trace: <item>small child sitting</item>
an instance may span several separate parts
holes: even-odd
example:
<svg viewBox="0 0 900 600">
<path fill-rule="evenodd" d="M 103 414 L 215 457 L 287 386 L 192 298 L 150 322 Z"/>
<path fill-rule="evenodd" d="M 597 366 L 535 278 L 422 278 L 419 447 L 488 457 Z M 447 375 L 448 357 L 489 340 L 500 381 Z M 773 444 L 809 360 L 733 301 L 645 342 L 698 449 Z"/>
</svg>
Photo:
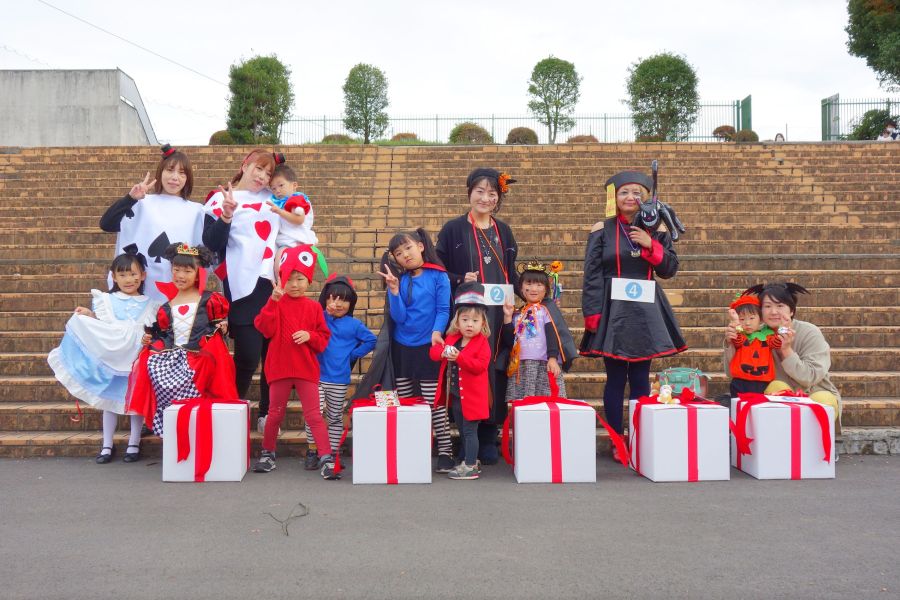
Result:
<svg viewBox="0 0 900 600">
<path fill-rule="evenodd" d="M 781 347 L 781 339 L 778 334 L 762 322 L 762 314 L 759 298 L 753 294 L 745 294 L 738 297 L 729 307 L 731 327 L 726 333 L 726 342 L 734 346 L 735 353 L 728 367 L 732 378 L 730 386 L 731 397 L 737 397 L 739 393 L 763 393 L 770 382 L 775 379 L 775 368 L 772 350 Z"/>
<path fill-rule="evenodd" d="M 296 174 L 290 166 L 282 163 L 275 167 L 270 183 L 270 187 L 273 193 L 272 197 L 268 203 L 272 209 L 281 219 L 276 240 L 277 251 L 274 265 L 281 265 L 281 256 L 285 248 L 292 247 L 302 244 L 317 245 L 318 239 L 312 228 L 314 220 L 314 212 L 307 194 L 297 191 L 298 183 Z M 278 275 L 276 266 L 276 279 Z"/>
</svg>

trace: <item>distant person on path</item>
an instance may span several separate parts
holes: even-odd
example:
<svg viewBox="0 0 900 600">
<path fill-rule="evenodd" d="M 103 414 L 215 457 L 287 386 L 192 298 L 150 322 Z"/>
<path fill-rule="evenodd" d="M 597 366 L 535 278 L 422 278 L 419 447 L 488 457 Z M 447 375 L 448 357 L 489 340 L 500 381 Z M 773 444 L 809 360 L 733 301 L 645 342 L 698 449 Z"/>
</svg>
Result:
<svg viewBox="0 0 900 600">
<path fill-rule="evenodd" d="M 508 284 L 517 290 L 518 276 L 515 268 L 518 246 L 511 229 L 506 223 L 496 218 L 511 184 L 516 183 L 510 176 L 491 168 L 477 168 L 469 174 L 466 182 L 469 210 L 463 215 L 446 222 L 438 235 L 437 253 L 447 270 L 453 292 L 464 282 L 476 282 L 484 284 Z M 479 444 L 479 458 L 483 464 L 496 464 L 499 459 L 498 441 L 499 427 L 508 415 L 506 402 L 508 351 L 498 345 L 503 326 L 504 310 L 502 305 L 491 305 L 486 307 L 492 352 L 491 366 L 488 370 L 491 395 L 491 412 L 489 418 L 480 422 L 478 430 Z"/>
<path fill-rule="evenodd" d="M 880 136 L 875 140 L 880 141 L 896 141 L 900 140 L 900 131 L 898 131 L 896 121 L 890 120 L 885 123 L 884 129 Z"/>
<path fill-rule="evenodd" d="M 626 171 L 611 177 L 606 184 L 608 192 L 615 195 L 615 215 L 597 223 L 591 229 L 585 254 L 582 302 L 585 330 L 580 349 L 581 356 L 603 358 L 607 375 L 603 398 L 607 423 L 619 433 L 623 432 L 623 405 L 626 382 L 632 399 L 650 394 L 651 359 L 682 353 L 687 347 L 665 293 L 655 280 L 654 275 L 663 279 L 674 278 L 680 265 L 673 246 L 670 233 L 661 229 L 652 234 L 632 224 L 639 209 L 639 202 L 648 197 L 653 186 L 652 178 L 640 172 Z M 613 457 L 618 460 L 617 451 L 613 445 Z"/>
</svg>

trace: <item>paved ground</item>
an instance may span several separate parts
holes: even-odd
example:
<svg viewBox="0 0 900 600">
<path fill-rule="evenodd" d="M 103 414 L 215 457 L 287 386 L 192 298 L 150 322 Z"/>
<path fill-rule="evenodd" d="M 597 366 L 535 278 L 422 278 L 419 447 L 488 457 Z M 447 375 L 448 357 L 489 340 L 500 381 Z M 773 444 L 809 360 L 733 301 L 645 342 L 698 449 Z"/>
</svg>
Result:
<svg viewBox="0 0 900 600">
<path fill-rule="evenodd" d="M 900 529 L 900 457 L 841 457 L 836 481 L 756 481 L 734 470 L 730 482 L 656 485 L 601 458 L 597 485 L 516 485 L 508 467 L 489 467 L 480 482 L 453 482 L 439 476 L 431 486 L 354 486 L 347 480 L 327 483 L 289 459 L 279 461 L 278 471 L 265 475 L 249 473 L 242 484 L 162 484 L 158 462 L 98 466 L 85 459 L 0 460 L 0 595 L 4 598 L 433 598 L 569 598 L 897 598 L 900 591 L 897 533 Z M 299 501 L 309 506 L 310 514 L 289 523 L 289 537 L 265 511 L 284 519 Z"/>
</svg>

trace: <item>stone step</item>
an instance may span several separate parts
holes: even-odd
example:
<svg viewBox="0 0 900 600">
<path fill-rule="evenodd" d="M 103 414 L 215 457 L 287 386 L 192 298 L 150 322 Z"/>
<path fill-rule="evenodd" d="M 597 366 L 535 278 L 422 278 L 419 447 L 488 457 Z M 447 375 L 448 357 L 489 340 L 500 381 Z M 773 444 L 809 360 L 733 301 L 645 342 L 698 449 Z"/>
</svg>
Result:
<svg viewBox="0 0 900 600">
<path fill-rule="evenodd" d="M 102 434 L 98 432 L 52 432 L 34 431 L 6 432 L 0 431 L 0 458 L 65 457 L 82 457 L 86 459 L 96 456 L 102 441 Z M 844 427 L 841 436 L 834 441 L 837 454 L 888 455 L 900 455 L 900 427 Z M 308 447 L 305 432 L 294 430 L 284 430 L 278 439 L 278 455 L 283 458 L 304 456 Z M 144 436 L 141 441 L 141 450 L 144 460 L 158 461 L 162 453 L 162 440 L 155 436 Z M 120 432 L 113 437 L 116 450 L 115 462 L 120 460 L 126 450 L 129 434 Z M 596 433 L 598 455 L 605 456 L 609 451 L 610 442 L 605 431 L 599 428 Z M 258 456 L 261 449 L 262 435 L 251 431 L 251 461 Z M 348 445 L 344 451 L 347 463 L 352 469 L 352 458 Z M 143 462 L 147 467 L 156 464 Z M 352 441 L 352 432 L 347 438 Z"/>
<path fill-rule="evenodd" d="M 864 398 L 900 398 L 900 371 L 858 371 L 846 372 L 832 371 L 829 376 L 841 392 L 842 396 Z M 0 402 L 46 402 L 71 400 L 71 398 L 64 388 L 51 376 L 0 376 Z M 596 360 L 595 372 L 570 373 L 566 375 L 567 389 L 570 397 L 589 400 L 602 397 L 602 384 L 606 379 L 606 374 L 602 372 L 602 361 Z M 710 396 L 715 397 L 728 392 L 728 380 L 722 372 L 710 371 Z M 667 367 L 680 366 L 676 359 L 654 361 L 654 370 L 658 371 Z M 253 385 L 248 394 L 250 400 L 258 400 L 258 387 Z M 354 385 L 360 376 L 355 374 L 353 378 Z"/>
<path fill-rule="evenodd" d="M 744 255 L 730 254 L 692 255 L 679 252 L 680 271 L 677 277 L 693 272 L 738 273 L 744 272 L 748 261 L 752 260 L 754 270 L 746 273 L 775 273 L 770 277 L 801 277 L 810 272 L 824 272 L 837 270 L 895 271 L 900 269 L 900 252 L 889 254 L 804 254 L 790 256 L 780 255 Z M 107 255 L 97 258 L 32 258 L 14 259 L 0 258 L 0 276 L 25 275 L 88 274 L 103 277 L 112 258 L 113 248 L 111 244 Z M 329 256 L 328 261 L 334 272 L 372 275 L 377 268 L 379 260 L 372 258 L 368 260 Z M 566 272 L 580 274 L 582 267 L 583 253 L 568 255 L 549 255 L 545 249 L 541 254 L 520 255 L 520 260 L 534 259 L 547 261 L 557 259 L 564 261 Z"/>
<path fill-rule="evenodd" d="M 893 327 L 900 326 L 900 312 L 893 306 L 846 307 L 825 306 L 821 307 L 809 307 L 803 306 L 798 309 L 797 318 L 811 322 L 820 327 L 835 327 L 839 326 L 854 327 Z M 75 305 L 88 303 L 91 298 L 85 293 L 76 303 L 62 310 L 26 311 L 0 311 L 0 331 L 15 332 L 40 330 L 51 331 L 63 331 L 66 322 L 70 317 Z M 711 328 L 724 327 L 724 305 L 716 307 L 674 307 L 674 311 L 681 327 L 692 327 Z M 366 309 L 358 304 L 355 316 L 364 321 L 367 326 L 374 331 L 380 329 L 383 319 L 383 308 Z M 583 318 L 580 308 L 563 308 L 563 314 L 570 328 L 577 330 L 583 325 Z"/>
<path fill-rule="evenodd" d="M 19 431 L 73 431 L 102 431 L 102 412 L 81 403 L 81 416 L 73 402 L 34 402 L 30 403 L 0 403 L 0 431 L 14 432 Z M 900 427 L 900 399 L 855 399 L 849 398 L 842 401 L 842 424 L 848 426 L 883 427 Z M 282 430 L 301 430 L 304 426 L 303 410 L 299 400 L 288 400 L 286 419 L 282 426 Z M 119 416 L 117 428 L 121 431 L 129 431 L 129 416 Z M 255 428 L 259 410 L 258 402 L 251 403 L 251 422 Z M 587 400 L 602 416 L 603 404 L 602 399 Z M 345 411 L 345 427 L 349 421 Z"/>
<path fill-rule="evenodd" d="M 17 246 L 25 248 L 42 245 L 90 245 L 114 243 L 115 237 L 96 228 L 69 228 L 57 229 L 35 228 L 18 228 L 14 230 L 0 230 L 0 247 Z M 692 227 L 678 243 L 686 245 L 699 241 L 736 243 L 778 239 L 784 235 L 780 229 L 769 226 L 753 227 L 745 226 L 728 230 L 718 223 Z M 890 233 L 870 226 L 845 224 L 840 227 L 824 227 L 820 225 L 796 226 L 791 228 L 791 233 L 799 239 L 827 239 L 831 241 L 855 241 L 861 247 L 890 240 Z M 550 229 L 532 227 L 518 230 L 517 242 L 523 246 L 545 243 L 585 242 L 590 228 L 589 224 L 579 230 L 559 231 L 559 224 Z M 326 251 L 331 243 L 344 244 L 350 243 L 373 244 L 385 249 L 396 231 L 370 232 L 357 232 L 335 233 L 333 229 L 316 229 Z"/>
<path fill-rule="evenodd" d="M 840 348 L 831 347 L 832 370 L 845 371 L 890 371 L 900 366 L 900 347 Z M 26 352 L 18 351 L 11 353 L 0 353 L 0 376 L 31 376 L 52 375 L 45 352 Z M 679 366 L 698 368 L 705 372 L 712 372 L 722 369 L 722 349 L 717 347 L 710 348 L 692 348 L 672 359 Z M 598 370 L 596 362 L 588 359 L 580 359 L 575 361 L 572 372 L 589 372 Z M 360 368 L 366 370 L 371 359 L 367 357 L 360 361 Z"/>
<path fill-rule="evenodd" d="M 819 327 L 832 348 L 861 349 L 884 347 L 893 348 L 900 333 L 900 326 L 832 326 L 834 327 Z M 63 333 L 63 328 L 55 330 L 31 331 L 0 331 L 0 353 L 29 352 L 46 353 L 58 346 Z M 690 348 L 715 348 L 722 338 L 722 329 L 710 325 L 700 327 L 681 327 L 683 335 Z M 574 326 L 569 329 L 576 340 L 580 340 L 584 329 L 580 326 Z M 379 330 L 375 328 L 372 333 L 378 334 Z"/>
<path fill-rule="evenodd" d="M 719 242 L 684 239 L 675 246 L 676 252 L 691 255 L 746 255 L 750 261 L 755 254 L 768 255 L 774 243 L 786 254 L 807 253 L 818 248 L 830 254 L 857 254 L 862 251 L 867 254 L 896 255 L 900 249 L 900 244 L 893 240 L 874 241 L 862 243 L 851 241 L 840 241 L 824 244 L 822 240 L 812 239 L 794 239 L 780 242 L 774 232 L 771 239 L 752 241 Z M 51 261 L 61 259 L 110 260 L 114 250 L 113 237 L 108 244 L 80 244 L 76 245 L 50 244 L 33 247 L 10 245 L 0 246 L 0 255 L 8 260 L 35 259 Z M 375 244 L 343 244 L 332 243 L 322 245 L 327 258 L 349 258 L 367 260 L 379 260 L 386 248 Z M 585 247 L 585 238 L 566 242 L 557 242 L 552 239 L 555 257 L 565 261 L 569 257 L 579 260 L 583 258 Z M 547 256 L 548 244 L 535 242 L 519 244 L 519 255 L 522 259 Z M 768 241 L 773 244 L 762 243 Z"/>
<path fill-rule="evenodd" d="M 865 289 L 897 287 L 900 280 L 895 271 L 870 269 L 817 271 L 813 270 L 751 271 L 692 271 L 681 269 L 675 279 L 660 281 L 662 285 L 669 287 L 676 285 L 686 290 L 713 289 L 732 289 L 736 291 L 744 289 L 754 282 L 780 280 L 801 282 L 810 290 L 825 288 L 860 288 Z M 89 273 L 72 273 L 60 278 L 58 273 L 24 274 L 8 275 L 0 274 L 0 293 L 33 293 L 82 292 L 92 289 L 106 289 L 107 283 L 106 274 L 102 267 Z M 567 268 L 559 274 L 565 291 L 576 290 L 583 277 L 581 271 L 572 271 Z M 383 284 L 381 278 L 367 277 L 357 277 L 353 279 L 359 292 L 374 289 L 380 291 Z M 336 272 L 343 272 L 338 263 L 328 265 Z"/>
</svg>

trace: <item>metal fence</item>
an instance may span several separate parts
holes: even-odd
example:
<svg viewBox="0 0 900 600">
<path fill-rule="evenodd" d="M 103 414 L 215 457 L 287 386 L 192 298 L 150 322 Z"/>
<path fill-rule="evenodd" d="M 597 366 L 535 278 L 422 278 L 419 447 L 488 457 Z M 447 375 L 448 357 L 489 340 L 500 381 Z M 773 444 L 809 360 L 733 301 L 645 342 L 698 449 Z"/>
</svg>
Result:
<svg viewBox="0 0 900 600">
<path fill-rule="evenodd" d="M 830 141 L 846 139 L 853 131 L 868 110 L 881 110 L 885 109 L 891 114 L 900 113 L 900 97 L 894 98 L 870 99 L 841 99 L 838 93 L 821 101 L 822 141 Z"/>
<path fill-rule="evenodd" d="M 536 132 L 540 143 L 548 143 L 548 129 L 532 115 L 507 115 L 493 114 L 486 116 L 465 115 L 451 116 L 437 114 L 432 116 L 392 116 L 383 137 L 389 139 L 399 133 L 414 133 L 420 141 L 446 143 L 453 128 L 462 122 L 474 122 L 488 131 L 496 143 L 504 143 L 511 128 L 528 127 Z M 575 135 L 593 135 L 599 142 L 633 142 L 635 138 L 631 115 L 626 113 L 596 113 L 574 115 L 575 125 L 572 129 L 557 132 L 556 141 L 563 142 Z M 702 104 L 689 141 L 713 141 L 712 131 L 720 125 L 731 125 L 737 130 L 751 127 L 750 96 L 741 101 Z M 320 142 L 325 135 L 340 134 L 359 137 L 345 129 L 342 117 L 325 115 L 321 117 L 293 117 L 282 124 L 280 137 L 283 144 L 299 144 Z"/>
</svg>

